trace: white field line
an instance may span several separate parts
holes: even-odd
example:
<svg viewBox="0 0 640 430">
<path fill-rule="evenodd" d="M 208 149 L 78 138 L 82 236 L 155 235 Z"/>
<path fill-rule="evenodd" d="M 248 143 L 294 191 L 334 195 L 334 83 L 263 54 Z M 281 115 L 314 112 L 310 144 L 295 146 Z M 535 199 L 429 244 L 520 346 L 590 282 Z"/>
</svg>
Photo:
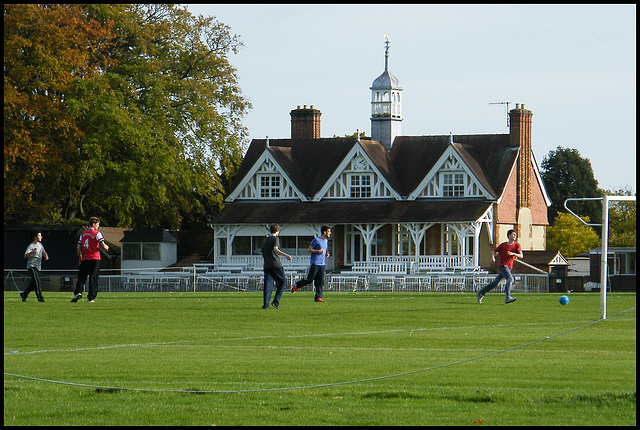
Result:
<svg viewBox="0 0 640 430">
<path fill-rule="evenodd" d="M 375 331 L 365 331 L 338 333 L 315 333 L 295 335 L 271 335 L 229 338 L 220 338 L 211 340 L 211 342 L 220 342 L 231 341 L 235 342 L 265 339 L 278 339 L 282 338 L 289 339 L 298 338 L 362 336 L 392 333 L 409 333 L 409 337 L 414 332 L 419 332 L 449 330 L 469 330 L 476 329 L 509 328 L 524 327 L 581 324 L 589 320 L 584 321 L 562 322 L 550 322 L 515 324 L 501 324 L 489 326 L 485 325 L 442 327 L 406 329 L 394 329 Z M 142 348 L 164 346 L 197 347 L 206 347 L 213 348 L 217 346 L 209 344 L 201 344 L 186 340 L 169 342 L 135 343 L 64 349 L 51 349 L 31 351 L 17 351 L 17 355 L 76 352 L 122 348 Z M 311 347 L 294 347 L 267 345 L 265 346 L 242 346 L 246 348 L 287 348 L 291 349 L 298 348 L 313 348 Z M 404 350 L 395 348 L 371 348 L 354 347 L 342 349 L 357 350 L 386 350 Z M 456 349 L 444 349 L 416 348 L 412 350 L 437 351 L 453 351 Z M 492 351 L 489 349 L 462 349 L 461 351 Z M 4 355 L 15 355 L 16 351 L 8 351 Z M 635 320 L 636 319 L 618 319 L 615 321 Z M 237 344 L 229 347 L 239 347 Z M 584 351 L 588 352 L 599 352 L 597 351 Z"/>
<path fill-rule="evenodd" d="M 560 333 L 513 347 L 487 353 L 474 357 L 421 369 L 408 371 L 384 376 L 379 376 L 349 381 L 291 387 L 282 387 L 259 389 L 255 388 L 251 389 L 233 390 L 172 390 L 110 387 L 44 379 L 29 376 L 12 374 L 5 372 L 5 376 L 15 377 L 19 378 L 59 384 L 96 388 L 133 391 L 158 392 L 191 393 L 239 393 L 258 392 L 281 391 L 299 390 L 315 388 L 321 388 L 376 381 L 410 375 L 462 364 L 484 359 L 500 354 L 507 353 L 574 332 L 607 320 L 597 320 L 578 327 L 573 328 Z M 632 308 L 615 315 L 609 318 L 618 316 L 636 309 Z M 391 330 L 385 332 L 410 331 L 408 330 Z M 165 345 L 175 345 L 175 343 L 169 343 Z M 18 351 L 12 351 L 9 353 L 14 353 Z"/>
</svg>

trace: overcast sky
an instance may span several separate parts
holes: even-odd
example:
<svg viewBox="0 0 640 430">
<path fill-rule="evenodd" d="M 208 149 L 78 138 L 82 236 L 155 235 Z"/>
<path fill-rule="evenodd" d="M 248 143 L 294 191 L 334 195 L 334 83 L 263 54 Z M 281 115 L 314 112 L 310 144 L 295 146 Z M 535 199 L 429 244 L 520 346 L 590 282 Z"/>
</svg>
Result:
<svg viewBox="0 0 640 430">
<path fill-rule="evenodd" d="M 521 102 L 533 112 L 533 148 L 537 163 L 559 146 L 578 149 L 582 157 L 590 160 L 600 187 L 605 189 L 636 188 L 636 5 L 407 5 L 390 3 L 369 5 L 296 5 L 236 4 L 226 5 L 188 4 L 188 10 L 196 15 L 214 16 L 241 37 L 244 47 L 229 59 L 237 69 L 243 93 L 254 106 L 244 121 L 251 138 L 290 138 L 290 111 L 301 105 L 312 105 L 321 111 L 321 137 L 343 136 L 360 130 L 370 137 L 370 85 L 384 70 L 385 33 L 390 37 L 389 71 L 398 78 L 403 89 L 402 135 L 475 134 L 508 133 L 505 105 L 489 103 L 510 102 L 509 109 Z"/>
</svg>

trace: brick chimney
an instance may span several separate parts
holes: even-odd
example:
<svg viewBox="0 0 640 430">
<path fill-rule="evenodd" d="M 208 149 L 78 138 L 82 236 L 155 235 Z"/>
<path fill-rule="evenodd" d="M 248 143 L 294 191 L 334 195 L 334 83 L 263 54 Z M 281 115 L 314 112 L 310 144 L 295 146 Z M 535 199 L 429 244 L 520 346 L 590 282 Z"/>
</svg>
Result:
<svg viewBox="0 0 640 430">
<path fill-rule="evenodd" d="M 529 110 L 525 109 L 525 105 L 516 103 L 516 108 L 510 111 L 510 147 L 520 147 L 520 153 L 517 168 L 517 205 L 518 209 L 525 208 L 529 208 L 531 203 L 531 178 L 532 142 L 531 133 L 532 119 L 533 113 Z"/>
<path fill-rule="evenodd" d="M 300 106 L 290 112 L 291 118 L 291 139 L 317 139 L 321 138 L 320 131 L 320 120 L 321 112 L 312 105 L 308 108 L 306 104 L 302 109 Z"/>
</svg>

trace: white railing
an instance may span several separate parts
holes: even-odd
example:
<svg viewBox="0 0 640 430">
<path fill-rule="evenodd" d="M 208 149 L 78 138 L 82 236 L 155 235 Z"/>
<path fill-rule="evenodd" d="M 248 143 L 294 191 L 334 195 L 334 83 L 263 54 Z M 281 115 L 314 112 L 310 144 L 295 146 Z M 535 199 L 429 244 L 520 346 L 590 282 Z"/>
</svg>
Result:
<svg viewBox="0 0 640 430">
<path fill-rule="evenodd" d="M 388 255 L 384 256 L 372 256 L 366 261 L 358 261 L 354 262 L 351 270 L 356 271 L 360 271 L 362 266 L 366 266 L 370 270 L 382 263 L 405 263 L 410 272 L 414 273 L 420 270 L 439 268 L 449 268 L 462 269 L 475 268 L 473 255 L 434 255 L 408 256 L 395 256 Z M 263 257 L 260 255 L 231 255 L 229 256 L 219 256 L 216 261 L 215 268 L 219 269 L 223 267 L 242 267 L 246 269 L 256 268 L 261 269 L 263 264 Z M 291 261 L 281 258 L 284 268 L 292 267 L 301 268 L 309 266 L 309 255 L 303 255 L 301 256 L 293 256 Z"/>
<path fill-rule="evenodd" d="M 247 267 L 262 267 L 263 256 L 259 255 L 232 255 L 230 256 L 219 256 L 216 261 L 216 265 L 226 265 L 224 264 L 233 265 Z"/>
<path fill-rule="evenodd" d="M 497 275 L 481 271 L 461 271 L 454 273 L 435 272 L 414 274 L 403 273 L 389 274 L 369 273 L 364 272 L 355 272 L 329 273 L 325 278 L 325 289 L 334 291 L 443 292 L 476 292 L 495 279 Z M 206 272 L 186 272 L 172 273 L 105 275 L 99 277 L 100 291 L 109 292 L 190 292 L 213 291 L 262 291 L 264 274 L 260 271 L 233 273 L 213 270 Z M 536 293 L 549 292 L 549 279 L 548 275 L 514 274 L 514 285 L 512 291 L 516 293 Z M 287 272 L 287 288 L 290 289 L 294 282 L 304 276 L 304 272 Z M 503 293 L 503 280 L 492 292 Z"/>
<path fill-rule="evenodd" d="M 407 263 L 401 262 L 382 262 L 384 263 L 379 263 L 378 268 L 378 274 L 385 275 L 402 275 L 407 274 Z"/>
<path fill-rule="evenodd" d="M 369 259 L 370 262 L 375 263 L 408 263 L 415 262 L 415 256 L 400 256 L 384 255 L 382 256 L 371 256 Z"/>
<path fill-rule="evenodd" d="M 263 264 L 263 257 L 260 255 L 232 255 L 230 256 L 221 256 L 216 260 L 215 267 L 216 269 L 224 267 L 239 267 L 247 269 L 257 268 L 262 270 Z M 299 267 L 308 268 L 310 260 L 309 254 L 304 256 L 292 256 L 292 260 L 288 260 L 284 258 L 280 258 L 285 269 L 291 267 Z"/>
<path fill-rule="evenodd" d="M 447 267 L 452 268 L 457 268 L 461 269 L 474 266 L 473 262 L 474 260 L 473 255 L 426 255 L 418 257 L 418 267 L 421 268 Z"/>
<path fill-rule="evenodd" d="M 422 255 L 420 256 L 373 256 L 369 258 L 369 261 L 375 263 L 395 262 L 402 263 L 406 263 L 408 267 L 413 267 L 412 271 L 431 268 L 455 268 L 457 269 L 474 268 L 474 255 Z"/>
</svg>

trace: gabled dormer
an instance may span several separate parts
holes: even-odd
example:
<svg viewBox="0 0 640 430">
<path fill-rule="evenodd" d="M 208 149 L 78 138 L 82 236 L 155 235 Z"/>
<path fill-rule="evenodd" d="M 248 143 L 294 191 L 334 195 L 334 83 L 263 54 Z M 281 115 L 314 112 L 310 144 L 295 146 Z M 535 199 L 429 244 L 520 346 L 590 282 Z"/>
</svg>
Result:
<svg viewBox="0 0 640 430">
<path fill-rule="evenodd" d="M 275 159 L 267 146 L 263 153 L 235 189 L 230 194 L 225 201 L 232 202 L 236 200 L 280 201 L 285 200 L 306 200 L 304 194 L 300 192 L 293 182 Z"/>
<path fill-rule="evenodd" d="M 413 192 L 409 195 L 408 200 L 412 200 L 424 198 L 442 198 L 449 199 L 482 198 L 490 200 L 496 199 L 493 192 L 486 184 L 487 180 L 483 181 L 484 173 L 476 166 L 469 166 L 473 161 L 470 157 L 466 157 L 463 149 L 453 143 L 453 136 L 451 142 L 438 160 Z"/>
<path fill-rule="evenodd" d="M 354 145 L 349 153 L 337 167 L 332 175 L 319 192 L 314 197 L 314 201 L 337 199 L 360 200 L 383 199 L 400 199 L 399 195 L 392 187 L 376 165 L 370 158 L 359 142 Z"/>
</svg>

